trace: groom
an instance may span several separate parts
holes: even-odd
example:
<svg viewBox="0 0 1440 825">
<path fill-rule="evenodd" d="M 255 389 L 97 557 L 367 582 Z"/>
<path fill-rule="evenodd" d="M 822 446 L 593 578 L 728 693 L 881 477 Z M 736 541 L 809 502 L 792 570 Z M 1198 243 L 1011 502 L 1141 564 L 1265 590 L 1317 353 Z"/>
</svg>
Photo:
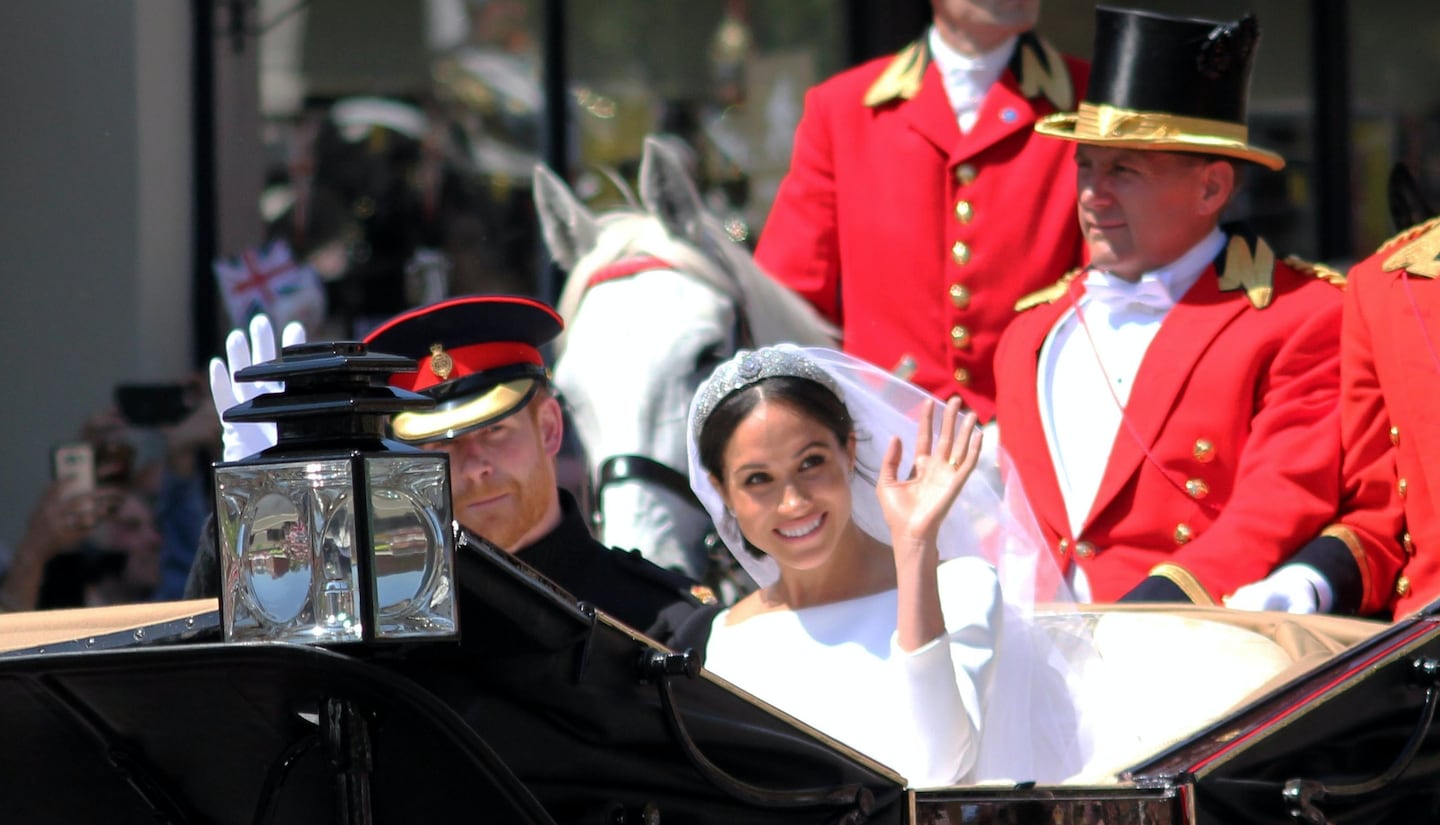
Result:
<svg viewBox="0 0 1440 825">
<path fill-rule="evenodd" d="M 558 335 L 564 323 L 551 307 L 526 297 L 472 294 L 406 312 L 383 324 L 364 339 L 370 350 L 416 358 L 418 371 L 392 375 L 391 385 L 436 398 L 435 409 L 399 413 L 391 419 L 391 433 L 398 441 L 449 453 L 453 512 L 462 527 L 503 549 L 550 579 L 577 599 L 591 603 L 627 625 L 663 642 L 680 622 L 712 595 L 682 575 L 656 566 L 636 553 L 607 548 L 592 539 L 585 518 L 572 496 L 556 485 L 554 460 L 561 443 L 563 417 L 539 349 Z M 213 595 L 218 582 L 212 544 L 202 547 L 186 588 L 188 597 Z M 233 354 L 229 365 L 212 365 L 212 384 L 223 385 L 217 373 L 241 368 Z M 222 412 L 234 403 L 217 393 L 216 408 Z"/>
</svg>

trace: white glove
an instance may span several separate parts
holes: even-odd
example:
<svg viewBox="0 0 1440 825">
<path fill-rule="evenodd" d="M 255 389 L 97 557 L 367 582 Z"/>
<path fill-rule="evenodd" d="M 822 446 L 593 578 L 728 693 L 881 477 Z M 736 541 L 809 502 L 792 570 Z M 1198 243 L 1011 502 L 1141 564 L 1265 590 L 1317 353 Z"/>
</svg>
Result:
<svg viewBox="0 0 1440 825">
<path fill-rule="evenodd" d="M 234 374 L 252 365 L 272 360 L 276 357 L 275 338 L 271 322 L 263 312 L 251 318 L 248 341 L 244 330 L 233 329 L 226 338 L 227 360 L 212 358 L 210 365 L 210 385 L 216 411 L 222 423 L 223 461 L 230 462 L 240 460 L 277 444 L 276 424 L 272 423 L 242 423 L 225 421 L 222 414 L 230 408 L 265 393 L 282 391 L 284 382 L 247 382 L 234 380 Z M 292 322 L 284 328 L 282 346 L 304 343 L 306 339 L 304 326 L 297 322 Z"/>
<path fill-rule="evenodd" d="M 1297 614 L 1325 613 L 1333 606 L 1333 587 L 1318 570 L 1308 564 L 1288 564 L 1277 569 L 1265 579 L 1241 587 L 1225 601 L 1226 606 L 1236 609 L 1256 611 L 1278 611 Z"/>
</svg>

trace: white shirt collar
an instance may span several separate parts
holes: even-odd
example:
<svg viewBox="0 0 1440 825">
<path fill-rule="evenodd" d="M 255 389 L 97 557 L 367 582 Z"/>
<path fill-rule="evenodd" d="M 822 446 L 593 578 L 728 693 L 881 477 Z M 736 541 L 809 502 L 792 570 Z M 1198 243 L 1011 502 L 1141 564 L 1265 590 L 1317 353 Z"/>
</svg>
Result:
<svg viewBox="0 0 1440 825">
<path fill-rule="evenodd" d="M 1220 254 L 1227 241 L 1225 233 L 1216 227 L 1200 241 L 1172 263 L 1154 270 L 1143 273 L 1135 286 L 1140 289 L 1162 289 L 1169 296 L 1171 304 L 1181 299 Z M 1092 268 L 1088 271 L 1086 279 L 1087 287 L 1092 284 L 1102 287 L 1125 287 L 1124 280 L 1111 273 Z"/>
<path fill-rule="evenodd" d="M 1019 36 L 1009 37 L 995 49 L 976 56 L 970 56 L 959 53 L 945 43 L 937 28 L 932 25 L 928 37 L 930 51 L 940 73 L 948 99 L 962 122 L 962 131 L 966 131 L 990 87 L 998 80 L 1007 67 Z"/>
</svg>

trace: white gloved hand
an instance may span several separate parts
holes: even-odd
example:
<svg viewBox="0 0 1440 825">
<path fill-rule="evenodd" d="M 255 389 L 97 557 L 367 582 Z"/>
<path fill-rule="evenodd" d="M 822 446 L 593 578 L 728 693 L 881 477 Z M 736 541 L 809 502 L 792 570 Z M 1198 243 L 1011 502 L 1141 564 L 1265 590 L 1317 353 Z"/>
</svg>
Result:
<svg viewBox="0 0 1440 825">
<path fill-rule="evenodd" d="M 1265 579 L 1241 587 L 1225 601 L 1226 606 L 1236 609 L 1256 611 L 1278 611 L 1296 614 L 1326 613 L 1333 604 L 1333 587 L 1318 570 L 1308 564 L 1288 564 L 1277 569 Z"/>
<path fill-rule="evenodd" d="M 284 382 L 255 382 L 235 381 L 234 375 L 249 366 L 272 360 L 276 357 L 275 338 L 271 322 L 263 312 L 251 318 L 248 341 L 244 330 L 235 329 L 226 338 L 227 359 L 213 358 L 210 363 L 210 384 L 216 412 L 221 419 L 222 428 L 223 460 L 227 462 L 236 461 L 265 450 L 277 443 L 276 425 L 272 423 L 245 423 L 224 421 L 224 411 L 265 393 L 282 391 Z M 292 321 L 282 332 L 282 347 L 306 342 L 304 326 Z"/>
</svg>

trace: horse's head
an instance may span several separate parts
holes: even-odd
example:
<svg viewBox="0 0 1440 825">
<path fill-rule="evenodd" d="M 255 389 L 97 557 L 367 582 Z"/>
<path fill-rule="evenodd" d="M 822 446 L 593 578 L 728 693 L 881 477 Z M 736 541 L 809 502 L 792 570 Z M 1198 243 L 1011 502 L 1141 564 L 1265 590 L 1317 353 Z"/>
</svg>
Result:
<svg viewBox="0 0 1440 825">
<path fill-rule="evenodd" d="M 571 272 L 559 304 L 568 326 L 560 345 L 554 379 L 571 410 L 597 484 L 596 502 L 603 516 L 602 542 L 639 549 L 659 564 L 678 567 L 701 579 L 711 574 L 702 542 L 710 527 L 709 518 L 680 485 L 686 466 L 685 429 L 689 403 L 700 382 L 739 347 L 791 339 L 803 343 L 833 343 L 833 331 L 803 301 L 761 273 L 748 255 L 703 208 L 701 199 L 679 159 L 662 142 L 647 138 L 640 173 L 641 209 L 620 210 L 597 218 L 585 208 L 558 177 L 542 167 L 536 170 L 535 194 L 547 245 L 556 261 Z M 671 486 L 645 461 L 629 461 L 642 469 L 619 478 L 602 470 L 616 456 L 640 456 L 671 469 Z"/>
</svg>

